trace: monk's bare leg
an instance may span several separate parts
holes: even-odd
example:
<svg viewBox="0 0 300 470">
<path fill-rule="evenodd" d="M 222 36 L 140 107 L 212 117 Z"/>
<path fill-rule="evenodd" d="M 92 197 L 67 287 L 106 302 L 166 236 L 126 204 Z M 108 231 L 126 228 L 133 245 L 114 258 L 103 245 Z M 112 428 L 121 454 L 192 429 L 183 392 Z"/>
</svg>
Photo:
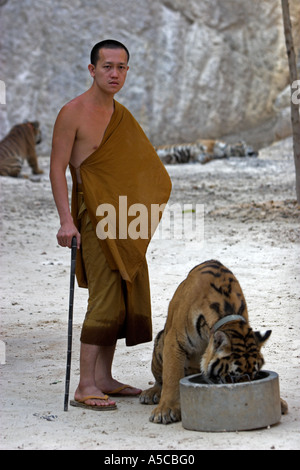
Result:
<svg viewBox="0 0 300 470">
<path fill-rule="evenodd" d="M 115 345 L 110 346 L 100 346 L 99 353 L 96 364 L 96 383 L 99 389 L 100 389 L 107 393 L 121 389 L 118 394 L 126 396 L 135 396 L 140 394 L 142 390 L 132 387 L 124 387 L 124 384 L 112 378 L 112 365 L 115 349 Z"/>
<path fill-rule="evenodd" d="M 75 400 L 82 400 L 88 396 L 104 396 L 105 394 L 103 390 L 97 386 L 95 378 L 96 374 L 96 363 L 101 350 L 100 346 L 81 343 L 80 358 L 80 381 L 75 393 Z M 83 402 L 88 405 L 99 406 L 115 405 L 115 401 L 110 399 L 106 400 L 96 399 L 88 399 Z M 113 352 L 110 351 L 105 361 L 109 363 L 112 353 L 112 358 L 115 347 L 113 345 Z M 106 369 L 110 367 L 106 365 Z M 111 368 L 111 361 L 110 366 Z"/>
</svg>

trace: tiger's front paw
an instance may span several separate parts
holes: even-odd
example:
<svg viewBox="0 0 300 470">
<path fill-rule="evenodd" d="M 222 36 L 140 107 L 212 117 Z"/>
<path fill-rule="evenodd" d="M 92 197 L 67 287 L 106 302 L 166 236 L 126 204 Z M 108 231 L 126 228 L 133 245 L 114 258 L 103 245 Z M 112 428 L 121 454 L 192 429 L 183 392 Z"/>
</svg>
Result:
<svg viewBox="0 0 300 470">
<path fill-rule="evenodd" d="M 281 398 L 280 397 L 281 409 L 281 414 L 284 415 L 288 414 L 288 405 L 286 401 Z"/>
<path fill-rule="evenodd" d="M 158 404 L 160 400 L 161 392 L 161 387 L 157 384 L 154 385 L 154 386 L 142 392 L 139 398 L 140 403 L 145 404 Z"/>
<path fill-rule="evenodd" d="M 181 412 L 180 405 L 178 404 L 173 405 L 175 406 L 161 405 L 160 405 L 154 409 L 150 417 L 150 421 L 155 423 L 166 424 L 173 423 L 181 420 Z"/>
</svg>

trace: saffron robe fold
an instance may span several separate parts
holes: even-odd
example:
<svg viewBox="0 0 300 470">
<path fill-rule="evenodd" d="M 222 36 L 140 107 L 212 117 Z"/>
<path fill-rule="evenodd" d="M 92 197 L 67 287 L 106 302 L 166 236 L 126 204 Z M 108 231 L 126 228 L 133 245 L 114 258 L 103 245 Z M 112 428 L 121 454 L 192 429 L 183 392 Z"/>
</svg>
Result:
<svg viewBox="0 0 300 470">
<path fill-rule="evenodd" d="M 132 115 L 123 105 L 114 100 L 114 111 L 103 137 L 102 141 L 97 150 L 84 160 L 80 167 L 83 197 L 89 217 L 96 232 L 101 216 L 97 215 L 97 208 L 103 204 L 110 204 L 115 208 L 116 237 L 110 238 L 98 239 L 106 259 L 111 270 L 118 270 L 126 285 L 126 317 L 124 327 L 126 331 L 126 345 L 132 345 L 152 340 L 150 289 L 145 255 L 150 241 L 162 215 L 162 211 L 169 198 L 171 190 L 171 182 L 169 176 L 151 143 L 138 123 Z M 131 238 L 128 229 L 132 221 L 137 225 L 136 218 L 128 214 L 128 208 L 138 208 L 135 204 L 143 204 L 143 222 L 145 226 L 145 212 L 147 216 L 147 238 Z M 80 231 L 80 222 L 77 218 L 78 214 L 77 181 L 75 168 L 70 163 L 70 169 L 73 181 L 71 212 L 75 224 Z M 77 282 L 80 287 L 88 287 L 86 275 L 81 250 L 78 250 L 76 269 Z M 151 217 L 152 205 L 159 205 L 161 210 L 155 217 Z M 126 197 L 126 206 L 119 204 L 120 196 Z M 124 234 L 124 221 L 126 224 L 127 234 Z M 122 219 L 123 227 L 118 223 Z M 119 238 L 119 231 L 123 233 Z M 114 313 L 108 312 L 108 316 Z"/>
<path fill-rule="evenodd" d="M 162 214 L 161 212 L 156 221 L 151 220 L 151 205 L 162 205 L 167 203 L 171 190 L 171 182 L 168 174 L 151 143 L 138 123 L 132 115 L 123 105 L 114 101 L 115 108 L 100 145 L 97 150 L 84 160 L 80 167 L 80 172 L 85 203 L 95 231 L 101 218 L 95 214 L 100 204 L 111 204 L 116 210 L 116 238 L 98 239 L 112 270 L 118 270 L 125 281 L 133 282 L 140 266 L 144 259 L 148 245 Z M 123 222 L 127 220 L 127 229 L 133 219 L 127 214 L 119 213 L 119 196 L 127 196 L 127 208 L 135 204 L 141 204 L 147 209 L 148 219 L 148 237 L 133 239 L 127 234 L 127 238 L 119 239 L 119 223 L 120 215 Z M 78 209 L 76 191 L 77 182 L 75 169 L 70 165 L 71 174 L 73 179 L 72 206 L 71 210 L 74 222 L 76 224 Z M 78 283 L 81 287 L 87 287 L 82 261 L 79 253 L 76 272 Z"/>
</svg>

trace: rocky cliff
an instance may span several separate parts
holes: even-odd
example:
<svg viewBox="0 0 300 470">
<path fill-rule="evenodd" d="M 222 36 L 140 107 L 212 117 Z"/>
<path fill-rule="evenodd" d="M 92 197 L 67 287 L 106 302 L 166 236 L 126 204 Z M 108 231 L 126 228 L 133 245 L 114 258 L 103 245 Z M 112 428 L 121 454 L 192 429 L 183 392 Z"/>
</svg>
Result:
<svg viewBox="0 0 300 470">
<path fill-rule="evenodd" d="M 154 145 L 192 141 L 198 138 L 222 138 L 231 140 L 242 137 L 257 148 L 291 133 L 289 107 L 289 77 L 283 30 L 280 0 L 136 0 L 42 0 L 0 0 L 2 41 L 0 55 L 1 70 L 0 75 L 6 86 L 6 104 L 1 104 L 1 138 L 14 123 L 29 119 L 39 119 L 45 135 L 41 153 L 49 154 L 53 124 L 59 110 L 64 103 L 86 90 L 92 82 L 87 69 L 90 50 L 95 43 L 105 38 L 114 38 L 125 43 L 131 52 L 130 68 L 125 86 L 116 99 L 128 107 L 141 124 Z M 295 45 L 300 43 L 300 0 L 290 0 Z"/>
</svg>

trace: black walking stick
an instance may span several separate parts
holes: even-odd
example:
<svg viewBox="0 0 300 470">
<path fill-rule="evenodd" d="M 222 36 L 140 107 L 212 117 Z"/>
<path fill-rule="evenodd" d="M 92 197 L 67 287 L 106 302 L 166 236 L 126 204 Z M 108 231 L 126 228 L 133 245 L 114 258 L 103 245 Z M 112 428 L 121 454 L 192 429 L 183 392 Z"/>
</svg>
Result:
<svg viewBox="0 0 300 470">
<path fill-rule="evenodd" d="M 69 302 L 69 309 L 68 332 L 68 345 L 67 354 L 66 377 L 65 388 L 64 407 L 64 411 L 68 411 L 69 388 L 70 380 L 71 363 L 72 345 L 72 337 L 73 315 L 73 308 L 74 292 L 75 270 L 76 263 L 77 241 L 75 236 L 72 238 L 71 255 L 70 283 Z"/>
</svg>

